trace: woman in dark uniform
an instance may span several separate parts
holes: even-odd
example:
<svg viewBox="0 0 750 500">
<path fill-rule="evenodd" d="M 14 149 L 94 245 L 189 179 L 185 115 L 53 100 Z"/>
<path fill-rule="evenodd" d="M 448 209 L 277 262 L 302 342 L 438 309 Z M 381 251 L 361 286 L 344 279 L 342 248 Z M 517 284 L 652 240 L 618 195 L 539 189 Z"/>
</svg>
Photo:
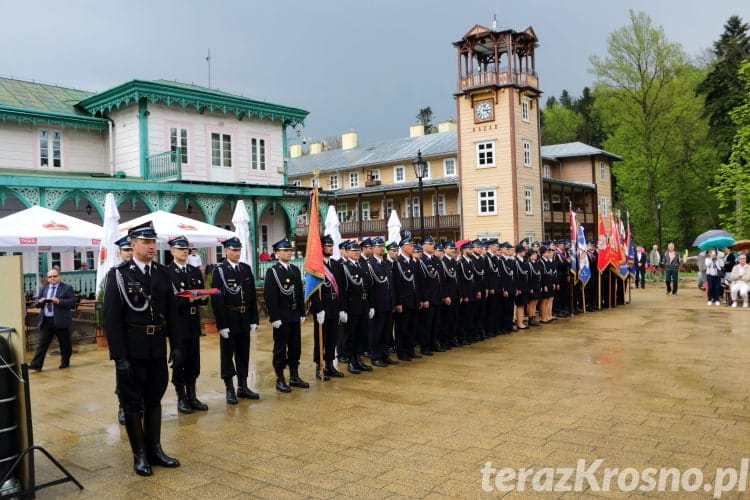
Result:
<svg viewBox="0 0 750 500">
<path fill-rule="evenodd" d="M 531 248 L 526 252 L 527 261 L 526 263 L 529 270 L 529 301 L 526 307 L 527 315 L 529 319 L 528 322 L 529 326 L 540 326 L 537 316 L 537 305 L 540 297 L 542 285 L 542 266 L 538 259 L 539 255 L 535 249 Z"/>
<path fill-rule="evenodd" d="M 518 329 L 524 329 L 528 328 L 524 321 L 525 308 L 529 301 L 530 274 L 525 257 L 526 253 L 526 248 L 520 244 L 515 247 L 516 254 L 515 259 L 516 270 L 515 289 L 515 303 L 516 325 Z"/>
</svg>

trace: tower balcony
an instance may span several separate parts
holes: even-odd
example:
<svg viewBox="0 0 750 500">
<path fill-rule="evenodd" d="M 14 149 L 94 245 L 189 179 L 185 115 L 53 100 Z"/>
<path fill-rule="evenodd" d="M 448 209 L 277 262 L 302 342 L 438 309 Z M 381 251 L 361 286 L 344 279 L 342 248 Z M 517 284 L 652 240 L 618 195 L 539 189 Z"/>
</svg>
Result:
<svg viewBox="0 0 750 500">
<path fill-rule="evenodd" d="M 531 88 L 538 89 L 538 78 L 536 74 L 525 72 L 495 71 L 481 71 L 467 75 L 459 80 L 459 91 L 463 92 L 468 90 L 472 90 L 487 87 L 497 87 L 514 86 L 524 88 Z"/>
</svg>

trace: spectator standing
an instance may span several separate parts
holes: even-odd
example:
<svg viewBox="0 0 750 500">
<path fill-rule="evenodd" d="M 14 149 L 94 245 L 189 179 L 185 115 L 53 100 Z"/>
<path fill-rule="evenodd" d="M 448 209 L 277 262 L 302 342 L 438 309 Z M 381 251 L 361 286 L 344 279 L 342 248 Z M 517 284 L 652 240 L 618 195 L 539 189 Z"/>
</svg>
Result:
<svg viewBox="0 0 750 500">
<path fill-rule="evenodd" d="M 721 304 L 720 300 L 722 292 L 721 284 L 724 276 L 724 260 L 717 256 L 717 252 L 714 248 L 706 252 L 705 263 L 705 267 L 707 290 L 707 305 L 715 305 L 719 306 Z"/>
<path fill-rule="evenodd" d="M 649 265 L 649 259 L 646 253 L 644 248 L 639 246 L 636 253 L 634 257 L 635 279 L 635 287 L 638 288 L 639 284 L 641 289 L 645 289 L 645 272 Z"/>
<path fill-rule="evenodd" d="M 661 261 L 663 267 L 665 271 L 666 290 L 668 294 L 676 295 L 678 288 L 679 268 L 681 261 L 679 253 L 675 251 L 674 243 L 670 242 L 668 248 Z"/>
<path fill-rule="evenodd" d="M 698 255 L 697 259 L 698 275 L 698 288 L 701 290 L 707 290 L 706 269 L 706 260 L 707 254 L 705 251 L 701 251 Z"/>
<path fill-rule="evenodd" d="M 651 265 L 653 274 L 652 275 L 652 281 L 655 282 L 661 279 L 661 272 L 660 268 L 662 260 L 660 250 L 658 245 L 654 244 L 649 254 L 649 261 Z"/>
</svg>

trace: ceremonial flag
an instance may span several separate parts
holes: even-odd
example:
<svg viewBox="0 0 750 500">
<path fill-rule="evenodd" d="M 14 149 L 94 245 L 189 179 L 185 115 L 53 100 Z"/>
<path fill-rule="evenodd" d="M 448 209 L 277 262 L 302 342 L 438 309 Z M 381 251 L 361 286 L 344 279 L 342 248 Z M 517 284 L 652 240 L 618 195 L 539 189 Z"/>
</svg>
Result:
<svg viewBox="0 0 750 500">
<path fill-rule="evenodd" d="M 629 269 L 631 274 L 635 274 L 635 250 L 634 243 L 630 227 L 629 220 L 629 213 L 627 219 L 627 260 L 629 265 Z"/>
<path fill-rule="evenodd" d="M 578 228 L 577 247 L 578 263 L 578 277 L 585 285 L 591 277 L 591 271 L 588 257 L 587 248 L 583 227 L 579 225 Z"/>
<path fill-rule="evenodd" d="M 598 213 L 598 249 L 597 266 L 600 272 L 605 270 L 610 263 L 610 250 L 609 243 L 601 212 Z"/>
<path fill-rule="evenodd" d="M 577 232 L 576 225 L 576 215 L 574 211 L 570 209 L 569 213 L 570 233 L 570 271 L 573 276 L 574 282 L 577 278 L 578 272 L 577 251 L 576 245 L 577 237 L 576 239 Z"/>
<path fill-rule="evenodd" d="M 325 267 L 323 257 L 323 252 L 320 234 L 320 217 L 318 207 L 319 200 L 318 192 L 318 188 L 314 188 L 311 192 L 310 198 L 309 211 L 310 216 L 306 254 L 303 267 L 305 272 L 304 294 L 305 300 L 308 300 L 313 293 L 321 286 L 324 280 L 325 272 Z"/>
<path fill-rule="evenodd" d="M 621 279 L 625 279 L 628 274 L 628 267 L 620 235 L 619 223 L 614 219 L 614 214 L 610 213 L 610 222 L 612 241 L 610 259 L 614 269 Z"/>
</svg>

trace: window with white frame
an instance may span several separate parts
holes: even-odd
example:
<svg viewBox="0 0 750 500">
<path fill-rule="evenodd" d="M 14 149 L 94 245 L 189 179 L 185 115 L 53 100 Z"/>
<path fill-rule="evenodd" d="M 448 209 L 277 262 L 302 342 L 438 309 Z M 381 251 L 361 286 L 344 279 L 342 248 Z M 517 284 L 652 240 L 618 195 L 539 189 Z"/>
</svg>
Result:
<svg viewBox="0 0 750 500">
<path fill-rule="evenodd" d="M 82 263 L 86 263 L 89 270 L 94 270 L 94 251 L 89 250 L 84 252 L 74 251 L 73 258 L 74 269 L 81 269 Z"/>
<path fill-rule="evenodd" d="M 420 218 L 419 201 L 419 197 L 414 197 L 412 198 L 406 198 L 406 202 L 405 207 L 406 212 L 405 217 L 410 218 Z"/>
<path fill-rule="evenodd" d="M 521 105 L 521 117 L 524 122 L 528 122 L 530 121 L 529 117 L 530 99 L 528 98 L 523 98 Z"/>
<path fill-rule="evenodd" d="M 339 219 L 339 221 L 343 222 L 347 220 L 348 212 L 348 204 L 346 203 L 339 203 L 336 207 L 337 215 Z"/>
<path fill-rule="evenodd" d="M 369 174 L 369 179 L 372 181 L 381 181 L 380 170 L 379 168 L 373 168 L 375 169 L 370 169 Z"/>
<path fill-rule="evenodd" d="M 523 166 L 531 166 L 531 141 L 527 139 L 523 139 Z"/>
<path fill-rule="evenodd" d="M 302 187 L 302 181 L 300 180 L 296 180 L 293 182 L 293 186 L 296 187 Z"/>
<path fill-rule="evenodd" d="M 266 168 L 265 139 L 253 138 L 251 140 L 251 166 L 252 170 L 266 170 Z"/>
<path fill-rule="evenodd" d="M 381 202 L 381 204 L 383 216 L 382 218 L 386 219 L 390 217 L 391 212 L 394 208 L 395 207 L 393 199 L 386 199 Z"/>
<path fill-rule="evenodd" d="M 605 180 L 606 172 L 606 164 L 604 161 L 600 161 L 600 180 Z"/>
<path fill-rule="evenodd" d="M 357 172 L 351 172 L 349 175 L 349 187 L 351 188 L 355 188 L 359 187 L 359 173 Z"/>
<path fill-rule="evenodd" d="M 527 231 L 525 235 L 529 242 L 535 241 L 535 233 L 532 231 Z"/>
<path fill-rule="evenodd" d="M 61 253 L 59 252 L 50 252 L 50 267 L 55 267 L 56 265 L 59 270 L 61 266 Z M 79 260 L 80 262 L 80 257 Z"/>
<path fill-rule="evenodd" d="M 525 213 L 528 215 L 533 213 L 533 200 L 532 196 L 533 192 L 533 187 L 529 186 L 526 186 L 524 191 L 525 195 L 524 197 L 525 201 Z"/>
<path fill-rule="evenodd" d="M 603 217 L 607 217 L 608 213 L 607 211 L 608 209 L 607 205 L 608 201 L 606 196 L 601 196 L 600 199 L 600 211 Z"/>
<path fill-rule="evenodd" d="M 549 211 L 550 209 L 549 200 L 545 198 L 543 200 L 543 210 L 545 211 Z"/>
<path fill-rule="evenodd" d="M 549 164 L 544 164 L 543 167 L 543 177 L 546 178 L 550 178 L 551 176 L 551 168 Z"/>
<path fill-rule="evenodd" d="M 456 176 L 456 159 L 454 158 L 443 159 L 444 172 L 444 176 Z"/>
<path fill-rule="evenodd" d="M 490 167 L 495 165 L 494 142 L 482 142 L 476 144 L 477 162 L 477 167 L 480 168 L 486 167 Z"/>
<path fill-rule="evenodd" d="M 42 167 L 48 167 L 61 168 L 61 147 L 62 137 L 61 132 L 56 131 L 40 130 L 39 135 L 39 165 Z"/>
<path fill-rule="evenodd" d="M 362 201 L 361 204 L 361 213 L 362 219 L 363 221 L 368 220 L 370 220 L 370 202 L 368 201 Z"/>
<path fill-rule="evenodd" d="M 437 215 L 442 216 L 446 215 L 446 195 L 442 194 L 438 194 L 437 197 L 433 194 L 432 197 L 432 215 Z"/>
<path fill-rule="evenodd" d="M 212 164 L 213 167 L 219 167 L 232 168 L 232 163 L 231 153 L 232 151 L 232 139 L 230 134 L 212 133 L 211 136 Z"/>
<path fill-rule="evenodd" d="M 339 189 L 339 178 L 338 174 L 334 174 L 334 175 L 329 176 L 329 188 L 333 190 L 335 189 Z"/>
<path fill-rule="evenodd" d="M 403 165 L 399 165 L 394 167 L 394 182 L 400 183 L 405 181 L 405 168 Z"/>
<path fill-rule="evenodd" d="M 430 179 L 431 177 L 431 168 L 430 163 L 429 161 L 425 161 L 425 163 L 424 174 L 423 179 Z"/>
<path fill-rule="evenodd" d="M 181 164 L 188 164 L 188 130 L 183 128 L 171 127 L 170 130 L 170 150 L 173 156 L 177 153 L 177 148 L 180 148 Z"/>
<path fill-rule="evenodd" d="M 497 213 L 497 206 L 496 189 L 489 189 L 487 190 L 482 190 L 478 191 L 478 215 L 493 215 Z"/>
</svg>

